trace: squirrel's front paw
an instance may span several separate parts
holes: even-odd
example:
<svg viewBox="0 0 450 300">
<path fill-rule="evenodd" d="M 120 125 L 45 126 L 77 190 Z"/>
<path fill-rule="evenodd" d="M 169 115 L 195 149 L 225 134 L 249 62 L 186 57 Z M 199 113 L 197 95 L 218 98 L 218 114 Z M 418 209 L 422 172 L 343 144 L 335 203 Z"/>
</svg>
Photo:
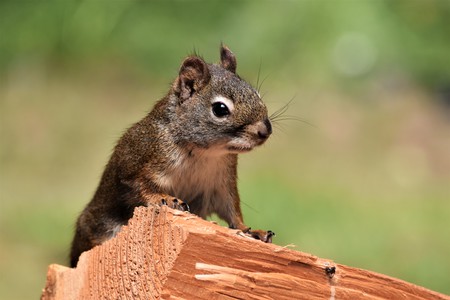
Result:
<svg viewBox="0 0 450 300">
<path fill-rule="evenodd" d="M 181 211 L 185 211 L 189 212 L 190 210 L 188 204 L 177 198 L 170 196 L 165 196 L 161 198 L 160 206 L 161 205 L 166 205 L 174 209 L 180 210 Z"/>
<path fill-rule="evenodd" d="M 248 228 L 244 233 L 248 234 L 250 236 L 255 239 L 260 240 L 267 243 L 272 243 L 272 237 L 276 235 L 275 234 L 274 232 L 270 230 L 266 231 L 262 230 L 251 230 L 251 228 Z"/>
</svg>

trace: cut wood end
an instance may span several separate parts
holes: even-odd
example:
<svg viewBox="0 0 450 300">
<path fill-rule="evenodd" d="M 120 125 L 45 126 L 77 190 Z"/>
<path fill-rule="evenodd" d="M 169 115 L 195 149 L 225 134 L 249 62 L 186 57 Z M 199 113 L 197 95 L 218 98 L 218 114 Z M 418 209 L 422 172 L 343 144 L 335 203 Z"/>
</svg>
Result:
<svg viewBox="0 0 450 300">
<path fill-rule="evenodd" d="M 383 275 L 334 263 L 332 261 L 272 244 L 268 244 L 239 235 L 238 231 L 225 228 L 199 218 L 192 214 L 173 210 L 167 207 L 138 207 L 127 226 L 123 227 L 116 237 L 82 254 L 77 267 L 73 269 L 58 265 L 50 265 L 47 274 L 47 282 L 40 299 L 98 299 L 103 298 L 114 299 L 151 298 L 174 299 L 203 299 L 208 300 L 226 296 L 245 299 L 261 298 L 294 299 L 450 299 L 449 297 L 403 281 Z"/>
</svg>

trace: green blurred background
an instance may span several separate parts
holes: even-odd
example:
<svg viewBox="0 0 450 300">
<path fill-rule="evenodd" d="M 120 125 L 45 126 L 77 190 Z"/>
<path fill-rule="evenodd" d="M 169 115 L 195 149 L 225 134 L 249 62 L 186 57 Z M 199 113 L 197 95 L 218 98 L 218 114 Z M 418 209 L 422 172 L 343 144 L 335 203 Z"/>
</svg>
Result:
<svg viewBox="0 0 450 300">
<path fill-rule="evenodd" d="M 293 99 L 286 114 L 305 121 L 282 121 L 275 124 L 275 132 L 267 144 L 252 153 L 241 156 L 239 182 L 246 222 L 255 228 L 273 229 L 277 234 L 274 242 L 352 266 L 384 273 L 446 294 L 450 293 L 450 102 L 450 1 L 157 1 L 1 1 L 0 8 L 0 115 L 1 124 L 0 185 L 1 198 L 0 221 L 0 299 L 37 299 L 44 284 L 47 265 L 51 263 L 66 264 L 75 219 L 93 193 L 116 140 L 127 127 L 142 117 L 167 91 L 183 58 L 195 50 L 208 61 L 218 61 L 220 41 L 226 43 L 237 56 L 239 74 L 253 84 L 265 78 L 261 90 L 270 111 L 275 111 Z"/>
</svg>

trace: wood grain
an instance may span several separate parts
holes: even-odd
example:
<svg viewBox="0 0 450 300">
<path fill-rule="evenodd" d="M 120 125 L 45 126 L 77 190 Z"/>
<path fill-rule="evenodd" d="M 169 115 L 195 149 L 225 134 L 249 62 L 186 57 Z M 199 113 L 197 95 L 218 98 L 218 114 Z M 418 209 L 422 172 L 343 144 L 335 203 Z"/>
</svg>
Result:
<svg viewBox="0 0 450 300">
<path fill-rule="evenodd" d="M 116 237 L 93 249 L 82 254 L 76 270 L 55 264 L 49 266 L 46 285 L 43 291 L 41 299 L 187 299 L 390 299 L 445 299 L 450 300 L 448 296 L 381 274 L 337 264 L 331 261 L 272 244 L 266 244 L 247 237 L 238 231 L 222 227 L 201 219 L 191 214 L 177 211 L 164 207 L 138 207 L 127 226 L 124 226 Z"/>
</svg>

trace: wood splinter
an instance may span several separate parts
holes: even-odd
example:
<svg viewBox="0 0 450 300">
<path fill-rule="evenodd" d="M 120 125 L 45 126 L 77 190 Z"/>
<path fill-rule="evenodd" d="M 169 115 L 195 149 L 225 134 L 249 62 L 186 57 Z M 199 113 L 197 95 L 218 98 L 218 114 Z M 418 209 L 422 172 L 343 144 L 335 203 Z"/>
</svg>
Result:
<svg viewBox="0 0 450 300">
<path fill-rule="evenodd" d="M 421 299 L 450 299 L 449 297 L 403 281 L 380 274 L 338 264 L 304 253 L 240 236 L 235 231 L 206 221 L 188 213 L 175 211 L 167 207 L 138 207 L 128 225 L 123 227 L 116 237 L 82 254 L 77 268 L 73 269 L 57 265 L 50 265 L 47 276 L 47 282 L 42 295 L 42 300 L 93 299 L 223 299 L 231 298 L 242 299 Z"/>
</svg>

